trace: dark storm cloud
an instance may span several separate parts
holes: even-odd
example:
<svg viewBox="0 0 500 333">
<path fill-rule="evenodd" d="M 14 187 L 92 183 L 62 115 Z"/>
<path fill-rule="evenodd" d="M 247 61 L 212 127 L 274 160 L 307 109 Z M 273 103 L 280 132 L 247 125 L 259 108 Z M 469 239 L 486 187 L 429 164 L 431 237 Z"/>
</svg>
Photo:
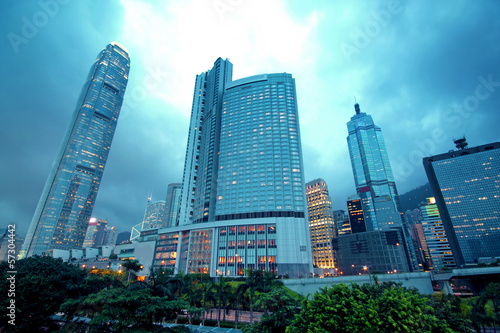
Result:
<svg viewBox="0 0 500 333">
<path fill-rule="evenodd" d="M 2 159 L 0 178 L 2 193 L 0 200 L 2 223 L 17 223 L 19 232 L 23 235 L 27 230 L 52 164 L 55 158 L 72 114 L 79 94 L 90 68 L 98 53 L 119 34 L 115 27 L 119 27 L 121 7 L 119 3 L 103 2 L 66 2 L 50 1 L 34 2 L 3 1 L 0 5 L 3 62 L 0 105 L 2 123 L 0 152 Z"/>
<path fill-rule="evenodd" d="M 323 150 L 333 162 L 320 169 L 315 161 L 325 158 L 306 151 L 306 173 L 310 178 L 323 177 L 330 186 L 335 207 L 345 209 L 345 196 L 354 192 L 351 168 L 345 139 L 347 132 L 345 124 L 354 113 L 354 94 L 358 97 L 362 111 L 367 112 L 382 129 L 399 190 L 404 192 L 427 182 L 421 163 L 422 157 L 454 149 L 452 139 L 465 134 L 471 146 L 479 145 L 500 140 L 497 125 L 499 121 L 500 85 L 493 87 L 494 91 L 480 90 L 489 95 L 467 111 L 462 115 L 457 112 L 468 102 L 473 103 L 476 90 L 483 80 L 500 82 L 500 73 L 498 65 L 500 38 L 499 20 L 500 8 L 498 2 L 488 1 L 478 3 L 467 1 L 434 3 L 418 1 L 380 1 L 362 4 L 358 2 L 350 3 L 347 11 L 354 15 L 356 19 L 343 19 L 347 12 L 340 9 L 324 13 L 327 18 L 319 28 L 322 32 L 323 61 L 331 67 L 320 75 L 322 83 L 331 87 L 329 98 L 333 105 L 342 107 L 332 110 L 331 105 L 322 105 L 335 114 L 329 124 L 332 133 L 341 133 L 338 148 L 330 145 Z M 341 43 L 353 45 L 358 52 L 346 55 L 342 53 Z M 399 3 L 398 12 L 382 19 L 391 3 Z M 335 93 L 340 87 L 342 94 Z"/>
<path fill-rule="evenodd" d="M 212 10 L 197 3 L 179 9 L 180 3 L 175 3 L 174 11 L 165 10 L 170 1 L 153 4 L 129 1 L 40 1 L 0 1 L 2 76 L 0 91 L 0 190 L 0 220 L 4 224 L 16 222 L 22 235 L 26 232 L 89 69 L 101 49 L 116 39 L 130 51 L 131 69 L 124 103 L 96 202 L 93 216 L 107 219 L 120 230 L 128 230 L 142 219 L 148 195 L 152 192 L 154 201 L 165 199 L 168 183 L 181 182 L 194 76 L 207 69 L 217 56 L 234 57 L 213 48 L 216 41 L 203 39 L 201 21 L 198 10 Z M 496 1 L 448 1 L 436 3 L 429 1 L 381 1 L 363 2 L 286 2 L 287 12 L 299 28 L 311 29 L 302 46 L 306 61 L 295 64 L 251 47 L 259 45 L 259 33 L 244 35 L 255 26 L 241 26 L 243 34 L 228 44 L 238 49 L 236 41 L 245 43 L 253 63 L 234 62 L 235 70 L 253 75 L 262 72 L 290 71 L 296 79 L 306 180 L 325 178 L 336 209 L 345 209 L 345 198 L 355 191 L 346 140 L 346 123 L 353 114 L 354 95 L 358 98 L 362 111 L 368 112 L 382 129 L 400 192 L 404 192 L 427 182 L 419 158 L 453 149 L 452 138 L 465 134 L 471 146 L 498 141 L 500 86 L 484 87 L 479 91 L 490 93 L 468 112 L 463 103 L 473 102 L 480 80 L 500 82 L 500 4 Z M 248 2 L 230 12 L 221 20 L 216 16 L 207 21 L 221 29 L 231 22 L 232 15 L 242 15 L 260 3 Z M 135 10 L 135 15 L 148 15 L 145 26 L 135 26 L 135 22 L 125 22 L 126 6 Z M 172 86 L 181 86 L 187 101 L 172 101 Z M 57 12 L 52 16 L 41 4 L 58 3 Z M 186 35 L 202 39 L 203 51 L 190 37 L 186 48 Z M 370 30 L 364 43 L 359 35 L 378 24 L 378 31 Z M 33 23 L 37 31 L 26 34 L 22 27 Z M 344 43 L 356 47 L 356 53 L 345 53 Z M 131 37 L 129 26 L 146 31 Z M 312 13 L 316 13 L 317 25 L 307 23 Z M 187 84 L 179 71 L 192 78 Z M 274 22 L 267 22 L 267 29 L 275 29 Z M 436 131 L 441 131 L 438 141 L 432 138 Z M 146 55 L 155 60 L 153 64 L 146 62 Z M 13 39 L 9 32 L 25 39 Z M 187 17 L 175 18 L 180 11 Z M 390 16 L 382 16 L 396 7 Z M 159 18 L 151 14 L 164 13 Z"/>
</svg>

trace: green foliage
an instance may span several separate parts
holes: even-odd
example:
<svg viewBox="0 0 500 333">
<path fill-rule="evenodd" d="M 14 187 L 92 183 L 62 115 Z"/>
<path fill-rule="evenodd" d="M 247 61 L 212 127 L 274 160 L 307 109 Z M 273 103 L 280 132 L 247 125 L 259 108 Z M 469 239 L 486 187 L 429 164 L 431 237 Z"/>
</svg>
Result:
<svg viewBox="0 0 500 333">
<path fill-rule="evenodd" d="M 431 295 L 429 298 L 429 304 L 434 310 L 435 315 L 438 321 L 446 321 L 452 330 L 460 332 L 467 332 L 470 322 L 469 318 L 471 309 L 468 305 L 457 296 L 440 293 L 442 294 Z"/>
<path fill-rule="evenodd" d="M 104 289 L 97 293 L 82 297 L 78 300 L 69 300 L 62 304 L 61 310 L 67 314 L 67 319 L 71 319 L 76 315 L 89 315 L 92 319 L 89 324 L 91 331 L 103 331 L 110 330 L 122 332 L 138 332 L 138 329 L 146 329 L 146 331 L 155 329 L 154 322 L 164 319 L 174 319 L 180 311 L 190 307 L 185 301 L 170 301 L 164 297 L 154 296 L 151 289 L 147 288 L 135 290 L 123 289 L 116 288 L 110 290 Z"/>
<path fill-rule="evenodd" d="M 447 323 L 437 319 L 431 306 L 428 305 L 428 299 L 421 296 L 418 292 L 397 286 L 387 284 L 377 285 L 352 285 L 340 284 L 331 287 L 327 287 L 315 293 L 312 299 L 303 301 L 302 309 L 285 332 L 290 333 L 315 332 L 337 332 L 341 333 L 364 332 L 452 332 Z"/>
<path fill-rule="evenodd" d="M 261 294 L 255 304 L 258 307 L 266 309 L 266 313 L 261 317 L 261 321 L 245 327 L 242 332 L 249 333 L 275 333 L 284 332 L 287 326 L 289 326 L 294 318 L 295 314 L 299 313 L 299 301 L 293 297 L 291 297 L 285 288 L 274 288 L 268 293 Z M 267 312 L 267 310 L 272 312 Z"/>
<path fill-rule="evenodd" d="M 3 320 L 0 325 L 0 331 L 9 332 L 38 332 L 41 327 L 49 328 L 53 326 L 50 316 L 54 314 L 64 300 L 78 297 L 86 291 L 82 287 L 86 272 L 70 264 L 64 262 L 60 259 L 48 257 L 33 256 L 17 261 L 16 266 L 17 274 L 15 274 L 16 284 L 15 296 L 16 316 L 15 327 L 7 324 L 8 317 L 6 317 L 7 311 L 2 311 Z M 4 261 L 0 266 L 0 287 L 1 293 L 0 302 L 2 309 L 6 309 L 9 301 L 7 295 L 9 287 L 7 277 L 8 266 Z"/>
</svg>

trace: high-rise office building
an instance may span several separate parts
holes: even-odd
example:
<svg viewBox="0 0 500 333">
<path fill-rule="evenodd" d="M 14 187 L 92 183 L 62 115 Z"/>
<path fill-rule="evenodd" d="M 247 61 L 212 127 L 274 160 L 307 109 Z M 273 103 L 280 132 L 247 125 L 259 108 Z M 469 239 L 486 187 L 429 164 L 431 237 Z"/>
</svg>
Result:
<svg viewBox="0 0 500 333">
<path fill-rule="evenodd" d="M 99 247 L 103 245 L 104 240 L 108 221 L 103 219 L 91 218 L 89 224 L 87 231 L 86 236 L 83 243 L 83 247 Z"/>
<path fill-rule="evenodd" d="M 371 206 L 372 204 L 371 197 L 367 197 L 358 195 L 352 195 L 347 198 L 347 203 L 349 220 L 351 233 L 354 233 L 379 230 L 377 229 L 375 215 L 373 209 Z"/>
<path fill-rule="evenodd" d="M 222 99 L 227 84 L 232 78 L 232 62 L 218 58 L 211 70 L 196 76 L 186 154 L 182 186 L 180 211 L 179 216 L 179 225 L 184 225 L 214 220 L 217 183 L 218 161 L 221 119 Z"/>
<path fill-rule="evenodd" d="M 380 127 L 375 125 L 371 116 L 361 111 L 358 103 L 355 103 L 355 109 L 356 113 L 347 124 L 349 134 L 347 138 L 348 145 L 352 168 L 357 192 L 360 196 L 369 195 L 374 208 L 375 216 L 372 223 L 374 227 L 373 230 L 382 229 L 386 229 L 393 226 L 401 226 L 401 218 L 399 212 L 399 201 L 398 194 L 385 144 Z"/>
<path fill-rule="evenodd" d="M 118 235 L 117 231 L 114 226 L 111 226 L 106 229 L 102 245 L 113 246 L 117 243 L 117 239 Z"/>
<path fill-rule="evenodd" d="M 419 271 L 428 271 L 433 269 L 432 261 L 430 255 L 425 236 L 422 224 L 419 222 L 411 225 L 411 229 L 413 242 L 417 258 L 419 265 Z"/>
<path fill-rule="evenodd" d="M 81 93 L 54 166 L 49 176 L 37 207 L 21 252 L 21 257 L 42 254 L 49 249 L 65 249 L 82 248 L 83 243 L 110 148 L 117 123 L 128 79 L 130 60 L 127 50 L 114 41 L 100 52 L 90 71 Z"/>
<path fill-rule="evenodd" d="M 423 218 L 421 222 L 429 255 L 432 262 L 432 268 L 436 270 L 447 268 L 456 268 L 455 260 L 447 236 L 436 204 L 435 198 L 431 197 L 421 204 L 420 210 Z"/>
<path fill-rule="evenodd" d="M 289 276 L 308 276 L 312 269 L 312 259 L 306 211 L 305 189 L 295 85 L 294 80 L 290 74 L 264 74 L 232 81 L 232 63 L 219 57 L 211 70 L 196 77 L 182 188 L 179 226 L 160 231 L 154 266 L 174 265 L 177 270 L 209 273 L 213 275 L 244 276 L 244 269 L 262 269 Z"/>
<path fill-rule="evenodd" d="M 333 213 L 333 217 L 336 224 L 336 232 L 337 232 L 336 236 L 342 235 L 351 234 L 351 229 L 349 217 L 348 213 L 347 215 L 346 215 L 344 210 L 334 210 Z"/>
<path fill-rule="evenodd" d="M 172 183 L 168 185 L 166 200 L 165 211 L 164 223 L 164 227 L 172 227 L 178 225 L 178 218 L 180 206 L 181 194 L 182 188 L 182 184 L 178 183 Z"/>
<path fill-rule="evenodd" d="M 458 150 L 450 151 L 446 153 L 424 158 L 423 164 L 432 189 L 435 196 L 436 202 L 456 263 L 458 267 L 475 262 L 482 257 L 495 257 L 500 256 L 500 249 L 498 242 L 500 235 L 500 142 L 493 143 L 467 149 L 465 139 L 460 139 L 456 141 Z"/>
<path fill-rule="evenodd" d="M 162 200 L 156 201 L 153 202 L 149 199 L 146 205 L 143 221 L 143 229 L 157 228 L 161 228 L 167 226 L 164 224 L 165 210 L 166 202 Z"/>
<path fill-rule="evenodd" d="M 323 269 L 335 269 L 335 260 L 332 248 L 332 240 L 337 235 L 335 222 L 333 217 L 333 213 L 331 199 L 328 192 L 328 187 L 323 179 L 316 179 L 306 184 L 306 192 L 310 234 L 311 238 L 311 246 L 314 266 Z"/>
<path fill-rule="evenodd" d="M 332 243 L 336 256 L 338 266 L 337 268 L 339 273 L 345 275 L 372 274 L 376 272 L 409 272 L 408 253 L 403 245 L 404 237 L 401 226 L 387 230 L 369 231 L 344 235 L 335 238 Z"/>
<path fill-rule="evenodd" d="M 380 127 L 375 125 L 371 116 L 360 111 L 360 105 L 355 103 L 355 114 L 347 124 L 349 134 L 347 138 L 350 158 L 357 192 L 360 201 L 358 206 L 363 210 L 363 221 L 354 221 L 356 228 L 352 230 L 353 233 L 367 231 L 386 230 L 396 227 L 402 227 L 405 244 L 409 254 L 410 270 L 419 270 L 409 230 L 403 223 L 398 194 L 384 140 Z"/>
</svg>

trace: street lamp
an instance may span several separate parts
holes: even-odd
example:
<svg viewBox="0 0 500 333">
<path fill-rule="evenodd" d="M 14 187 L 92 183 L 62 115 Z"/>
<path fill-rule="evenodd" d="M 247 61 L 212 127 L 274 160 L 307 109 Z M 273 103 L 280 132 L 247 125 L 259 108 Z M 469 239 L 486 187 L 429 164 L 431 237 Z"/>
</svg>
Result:
<svg viewBox="0 0 500 333">
<path fill-rule="evenodd" d="M 394 273 L 396 273 L 398 278 L 398 282 L 400 282 L 400 279 L 398 271 L 395 269 L 394 268 Z"/>
<path fill-rule="evenodd" d="M 363 270 L 367 273 L 368 273 L 369 277 L 369 281 L 371 285 L 372 284 L 371 280 L 371 276 L 368 271 L 368 266 L 364 265 L 366 266 L 363 266 Z"/>
<path fill-rule="evenodd" d="M 235 275 L 238 276 L 239 276 L 239 272 L 238 257 L 239 256 L 236 252 L 235 257 Z"/>
</svg>

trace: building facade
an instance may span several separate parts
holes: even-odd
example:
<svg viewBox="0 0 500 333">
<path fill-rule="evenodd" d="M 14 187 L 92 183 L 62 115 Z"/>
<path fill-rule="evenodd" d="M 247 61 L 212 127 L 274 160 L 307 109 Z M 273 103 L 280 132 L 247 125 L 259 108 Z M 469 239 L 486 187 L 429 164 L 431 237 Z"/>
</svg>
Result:
<svg viewBox="0 0 500 333">
<path fill-rule="evenodd" d="M 260 269 L 269 270 L 281 275 L 298 276 L 308 276 L 312 270 L 312 259 L 306 211 L 305 187 L 295 86 L 294 80 L 290 74 L 264 74 L 232 81 L 232 63 L 219 57 L 211 70 L 196 77 L 195 88 L 183 179 L 179 223 L 178 227 L 160 230 L 155 264 L 157 268 L 174 263 L 177 270 L 208 273 L 212 275 L 243 276 L 245 269 Z M 176 243 L 177 252 L 171 252 Z"/>
<path fill-rule="evenodd" d="M 333 216 L 332 202 L 328 192 L 328 187 L 323 179 L 317 179 L 310 182 L 306 183 L 306 188 L 307 206 L 309 221 L 309 227 L 311 238 L 311 247 L 313 259 L 313 265 L 318 268 L 335 270 L 335 259 L 332 247 L 332 240 L 337 236 L 336 225 Z"/>
<path fill-rule="evenodd" d="M 143 221 L 143 229 L 155 228 L 159 228 L 166 227 L 165 222 L 164 224 L 165 212 L 166 202 L 162 200 L 154 201 L 148 200 L 145 211 Z"/>
<path fill-rule="evenodd" d="M 361 111 L 358 103 L 355 103 L 355 110 L 356 113 L 347 124 L 349 134 L 347 138 L 350 158 L 356 187 L 356 192 L 359 194 L 369 192 L 373 201 L 376 216 L 384 216 L 376 220 L 380 225 L 377 227 L 381 229 L 394 226 L 401 226 L 401 219 L 399 216 L 399 201 L 398 194 L 381 129 L 375 125 L 371 116 Z M 373 223 L 376 231 L 377 224 Z M 389 206 L 391 210 L 387 212 Z M 389 215 L 394 212 L 397 214 Z"/>
<path fill-rule="evenodd" d="M 456 268 L 455 260 L 438 209 L 436 204 L 435 197 L 430 197 L 421 205 L 420 209 L 423 218 L 421 222 L 429 255 L 432 262 L 432 269 L 437 270 L 445 268 L 449 268 L 451 269 Z"/>
<path fill-rule="evenodd" d="M 181 193 L 181 205 L 179 215 L 179 225 L 211 221 L 214 219 L 217 182 L 218 162 L 222 100 L 227 83 L 232 81 L 232 63 L 219 57 L 211 70 L 196 76 L 186 154 Z"/>
<path fill-rule="evenodd" d="M 182 188 L 182 184 L 178 183 L 172 183 L 168 185 L 166 200 L 165 210 L 164 227 L 172 227 L 178 225 L 178 220 L 180 205 Z"/>
<path fill-rule="evenodd" d="M 410 229 L 405 225 L 400 208 L 399 197 L 383 136 L 380 127 L 375 125 L 371 116 L 360 111 L 360 105 L 355 103 L 355 114 L 347 124 L 349 134 L 347 138 L 349 153 L 357 192 L 363 212 L 364 226 L 360 221 L 356 221 L 359 232 L 366 228 L 366 231 L 386 230 L 401 227 L 403 231 L 404 240 L 403 242 L 410 256 L 409 262 L 411 271 L 419 271 L 418 263 L 410 234 Z"/>
<path fill-rule="evenodd" d="M 432 189 L 435 195 L 436 203 L 458 267 L 476 263 L 480 257 L 500 257 L 500 248 L 497 243 L 500 237 L 500 141 L 472 148 L 465 148 L 457 139 L 457 147 L 460 149 L 422 159 L 424 167 Z"/>
<path fill-rule="evenodd" d="M 91 69 L 83 88 L 54 166 L 48 178 L 30 226 L 20 256 L 41 255 L 49 249 L 65 249 L 82 248 L 83 243 L 110 148 L 117 123 L 128 79 L 130 64 L 129 55 L 125 48 L 114 41 L 101 51 Z"/>
<path fill-rule="evenodd" d="M 377 273 L 381 274 L 393 272 L 409 272 L 409 266 L 408 262 L 409 258 L 403 244 L 404 240 L 404 236 L 401 228 L 395 228 L 390 230 L 374 231 L 370 231 L 340 236 L 334 239 L 333 245 L 336 252 L 339 274 L 346 275 L 371 274 Z"/>
<path fill-rule="evenodd" d="M 351 234 L 351 230 L 349 214 L 346 214 L 344 210 L 334 210 L 333 213 L 333 217 L 336 224 L 336 228 L 337 234 L 336 236 L 342 235 Z"/>
<path fill-rule="evenodd" d="M 83 247 L 92 247 L 96 248 L 102 246 L 105 238 L 107 225 L 108 221 L 103 219 L 92 218 L 89 220 L 89 224 L 83 245 Z"/>
</svg>

